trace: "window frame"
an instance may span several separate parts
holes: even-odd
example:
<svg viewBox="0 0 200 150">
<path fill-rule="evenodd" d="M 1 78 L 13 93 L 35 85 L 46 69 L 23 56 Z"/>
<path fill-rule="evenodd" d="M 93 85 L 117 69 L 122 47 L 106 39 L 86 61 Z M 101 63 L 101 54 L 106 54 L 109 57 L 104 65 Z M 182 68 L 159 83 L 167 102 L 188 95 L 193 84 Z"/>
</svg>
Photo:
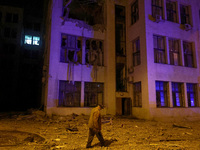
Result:
<svg viewBox="0 0 200 150">
<path fill-rule="evenodd" d="M 176 11 L 177 7 L 177 3 L 175 1 L 167 0 L 166 1 L 166 7 L 167 19 L 168 21 L 175 22 L 176 24 L 177 20 L 177 9 Z M 173 7 L 171 8 L 167 7 L 170 5 Z"/>
<path fill-rule="evenodd" d="M 104 42 L 103 40 L 93 39 L 91 38 L 90 40 L 89 38 L 85 40 L 85 64 L 94 65 L 100 66 L 104 66 Z M 92 59 L 92 57 L 97 57 L 94 59 Z"/>
<path fill-rule="evenodd" d="M 136 39 L 132 41 L 132 49 L 133 55 L 132 53 L 133 61 L 133 66 L 137 66 L 141 64 L 141 60 L 140 47 L 140 38 L 139 37 L 137 38 Z"/>
<path fill-rule="evenodd" d="M 165 107 L 169 107 L 169 103 L 168 92 L 168 82 L 162 81 L 156 81 L 155 85 L 156 87 L 156 104 L 158 108 Z M 162 95 L 161 97 L 162 93 L 161 95 L 162 92 L 164 95 L 164 100 L 163 103 L 161 99 Z M 163 84 L 163 87 L 161 87 L 162 85 L 160 84 Z M 159 90 L 158 88 L 159 85 Z"/>
<path fill-rule="evenodd" d="M 194 64 L 195 66 L 194 60 L 193 49 L 193 45 L 192 44 L 194 43 L 191 42 L 183 41 L 183 46 L 184 60 L 184 66 L 187 67 L 193 67 L 191 68 L 195 67 Z"/>
<path fill-rule="evenodd" d="M 193 83 L 186 83 L 187 93 L 187 97 L 188 107 L 198 107 L 198 103 L 197 92 L 197 84 Z M 192 97 L 192 93 L 193 95 L 194 100 L 193 101 L 194 105 L 193 106 L 191 105 L 192 101 L 191 99 L 192 99 L 191 95 Z M 193 87 L 188 87 L 191 86 Z"/>
<path fill-rule="evenodd" d="M 154 51 L 154 62 L 157 63 L 166 64 L 166 55 L 165 42 L 165 38 L 164 36 L 154 35 L 153 34 L 153 39 L 154 45 L 153 43 Z M 160 39 L 163 41 L 158 40 Z M 156 42 L 155 40 L 156 37 Z M 156 48 L 155 46 L 156 44 Z"/>
<path fill-rule="evenodd" d="M 28 34 L 24 36 L 24 43 L 25 45 L 40 46 L 40 42 L 41 40 L 40 40 L 40 36 L 33 36 L 33 35 L 29 35 Z M 35 44 L 35 41 L 38 41 L 38 44 Z M 36 38 L 36 39 L 39 39 L 39 40 L 34 40 Z M 29 41 L 28 43 L 27 41 Z M 30 37 L 28 38 L 28 37 Z M 31 42 L 29 43 L 29 42 Z M 27 38 L 26 38 L 27 37 Z"/>
<path fill-rule="evenodd" d="M 60 55 L 60 62 L 65 63 L 69 63 L 71 62 L 76 63 L 80 63 L 81 65 L 82 61 L 82 43 L 80 39 L 80 37 L 73 35 L 62 33 L 61 34 L 61 38 Z M 75 56 L 76 54 L 76 58 Z"/>
<path fill-rule="evenodd" d="M 133 107 L 142 107 L 142 87 L 141 82 L 142 81 L 133 83 Z"/>
<path fill-rule="evenodd" d="M 170 83 L 172 84 L 172 95 L 173 107 L 184 107 L 185 105 L 184 104 L 183 89 L 183 83 L 175 82 Z M 177 97 L 178 95 L 178 99 Z"/>
<path fill-rule="evenodd" d="M 84 87 L 84 107 L 95 107 L 99 104 L 102 104 L 103 106 L 104 102 L 104 83 L 100 82 L 85 82 Z M 99 94 L 100 94 L 102 99 L 99 98 Z"/>
<path fill-rule="evenodd" d="M 157 15 L 161 15 L 159 16 L 163 17 L 163 0 L 152 0 L 152 4 L 151 2 L 152 6 L 152 15 L 155 19 Z M 160 1 L 160 5 L 159 3 Z"/>
<path fill-rule="evenodd" d="M 131 25 L 135 24 L 139 19 L 139 9 L 138 0 L 135 0 L 131 5 Z"/>
<path fill-rule="evenodd" d="M 180 58 L 180 47 L 179 40 L 177 39 L 172 38 L 168 38 L 169 51 L 170 65 L 174 65 L 179 66 L 181 65 Z M 177 64 L 175 63 L 176 61 L 175 62 L 176 58 L 175 60 L 175 53 L 177 56 Z M 176 51 L 176 46 L 175 46 L 177 43 L 177 49 Z M 171 42 L 171 47 L 170 44 L 170 40 Z"/>
<path fill-rule="evenodd" d="M 180 4 L 180 12 L 181 24 L 190 24 L 191 26 L 190 13 L 190 9 L 188 5 L 186 5 Z M 186 11 L 183 10 L 184 8 L 185 10 Z"/>
<path fill-rule="evenodd" d="M 79 81 L 75 81 L 74 83 L 67 81 L 63 80 L 59 80 L 59 92 L 58 107 L 80 107 L 81 105 L 81 82 Z M 69 101 L 66 100 L 69 98 Z M 73 100 L 76 99 L 78 100 Z"/>
</svg>

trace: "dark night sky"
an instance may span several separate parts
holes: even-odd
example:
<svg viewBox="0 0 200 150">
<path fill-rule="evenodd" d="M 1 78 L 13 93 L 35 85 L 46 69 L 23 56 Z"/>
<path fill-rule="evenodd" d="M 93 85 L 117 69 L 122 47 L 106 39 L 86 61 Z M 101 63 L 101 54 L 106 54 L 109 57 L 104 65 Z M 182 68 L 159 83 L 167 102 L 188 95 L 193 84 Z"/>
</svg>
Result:
<svg viewBox="0 0 200 150">
<path fill-rule="evenodd" d="M 43 8 L 42 10 L 43 6 L 44 0 L 0 0 L 0 4 L 9 5 L 15 6 L 19 7 L 24 8 L 24 12 L 25 14 L 29 14 L 38 17 L 36 16 L 40 17 L 43 12 Z"/>
</svg>

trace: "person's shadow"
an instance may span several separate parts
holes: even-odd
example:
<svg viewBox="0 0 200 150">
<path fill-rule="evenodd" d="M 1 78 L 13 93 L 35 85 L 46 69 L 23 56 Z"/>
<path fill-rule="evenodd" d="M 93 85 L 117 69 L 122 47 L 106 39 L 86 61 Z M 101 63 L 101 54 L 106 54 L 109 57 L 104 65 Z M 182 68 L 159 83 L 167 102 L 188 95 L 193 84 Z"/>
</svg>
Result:
<svg viewBox="0 0 200 150">
<path fill-rule="evenodd" d="M 112 143 L 118 140 L 116 139 L 111 139 L 109 140 L 103 140 L 105 141 L 104 146 L 107 147 Z M 100 146 L 101 146 L 100 142 L 95 144 L 91 147 Z"/>
</svg>

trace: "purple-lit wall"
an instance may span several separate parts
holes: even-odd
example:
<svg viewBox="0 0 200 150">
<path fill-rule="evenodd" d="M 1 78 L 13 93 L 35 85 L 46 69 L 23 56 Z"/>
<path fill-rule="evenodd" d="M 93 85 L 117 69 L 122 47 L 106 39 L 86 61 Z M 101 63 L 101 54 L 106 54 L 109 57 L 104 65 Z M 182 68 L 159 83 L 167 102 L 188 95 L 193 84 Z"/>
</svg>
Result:
<svg viewBox="0 0 200 150">
<path fill-rule="evenodd" d="M 49 62 L 48 85 L 45 101 L 46 101 L 47 115 L 56 114 L 65 115 L 73 113 L 82 114 L 80 113 L 90 114 L 90 108 L 84 107 L 84 87 L 82 84 L 81 97 L 81 107 L 71 108 L 65 107 L 57 107 L 59 94 L 59 80 L 67 80 L 67 71 L 68 63 L 60 63 L 60 53 L 61 33 L 65 33 L 79 36 L 104 40 L 104 66 L 98 68 L 97 82 L 104 82 L 104 104 L 106 105 L 103 114 L 111 114 L 115 115 L 117 111 L 116 100 L 119 98 L 130 98 L 133 103 L 133 85 L 128 83 L 128 91 L 123 93 L 116 92 L 115 73 L 115 19 L 114 12 L 115 4 L 126 6 L 126 24 L 127 36 L 126 40 L 127 50 L 127 67 L 132 67 L 132 41 L 139 37 L 140 37 L 141 63 L 139 66 L 134 67 L 134 72 L 128 75 L 133 78 L 133 82 L 141 82 L 142 92 L 142 107 L 135 107 L 131 106 L 132 110 L 132 116 L 139 118 L 145 119 L 166 120 L 170 118 L 174 119 L 178 118 L 183 119 L 187 117 L 191 119 L 196 119 L 200 118 L 200 107 L 188 108 L 187 98 L 186 83 L 194 83 L 198 85 L 197 95 L 199 100 L 199 75 L 200 77 L 199 66 L 200 62 L 199 58 L 200 54 L 199 45 L 199 13 L 200 5 L 197 0 L 191 1 L 181 0 L 177 0 L 178 11 L 180 4 L 187 4 L 192 8 L 190 14 L 192 14 L 192 29 L 188 31 L 185 31 L 180 24 L 180 13 L 178 13 L 178 23 L 171 22 L 166 20 L 166 8 L 164 7 L 163 21 L 157 23 L 154 18 L 152 18 L 151 0 L 138 0 L 139 8 L 139 19 L 135 24 L 131 25 L 130 16 L 130 7 L 134 0 L 118 1 L 106 1 L 105 8 L 105 15 L 106 29 L 104 32 L 85 29 L 82 27 L 77 27 L 76 22 L 68 21 L 63 25 L 61 25 L 62 20 L 60 17 L 62 13 L 62 0 L 53 0 L 52 5 L 51 35 L 49 51 Z M 166 64 L 154 63 L 154 58 L 153 35 L 157 35 L 164 36 L 166 41 L 165 46 L 167 59 Z M 156 97 L 155 82 L 157 81 L 164 81 L 168 82 L 168 91 L 169 107 L 165 108 L 156 108 Z M 169 65 L 169 53 L 168 38 L 174 38 L 180 41 L 181 66 Z M 173 107 L 171 82 L 179 82 L 183 83 L 184 108 L 177 108 Z M 90 81 L 94 81 L 91 74 L 93 68 L 80 64 L 75 66 L 74 80 L 82 83 Z M 194 42 L 193 47 L 195 66 L 194 68 L 184 67 L 183 50 L 182 42 L 185 41 Z M 84 54 L 84 44 L 83 43 L 82 48 Z M 85 60 L 83 55 L 81 60 Z M 164 4 L 167 0 L 163 0 Z M 199 101 L 198 104 L 200 106 Z"/>
</svg>

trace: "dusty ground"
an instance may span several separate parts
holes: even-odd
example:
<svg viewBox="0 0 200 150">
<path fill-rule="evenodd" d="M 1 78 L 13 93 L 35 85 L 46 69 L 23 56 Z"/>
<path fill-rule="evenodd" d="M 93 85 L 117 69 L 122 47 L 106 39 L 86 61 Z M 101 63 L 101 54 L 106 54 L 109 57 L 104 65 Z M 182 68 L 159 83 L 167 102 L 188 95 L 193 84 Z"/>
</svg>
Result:
<svg viewBox="0 0 200 150">
<path fill-rule="evenodd" d="M 46 117 L 44 113 L 40 111 L 31 111 L 27 113 L 0 113 L 0 150 L 45 150 L 52 149 L 75 150 L 80 150 L 85 149 L 88 133 L 87 123 L 89 116 L 73 114 L 69 116 L 52 116 L 52 118 Z M 95 136 L 91 149 L 116 150 L 200 150 L 200 131 L 199 129 L 200 121 L 192 122 L 160 122 L 140 120 L 134 119 L 127 117 L 103 116 L 102 123 L 103 121 L 102 132 L 106 141 L 107 147 L 100 147 L 99 142 Z"/>
</svg>

